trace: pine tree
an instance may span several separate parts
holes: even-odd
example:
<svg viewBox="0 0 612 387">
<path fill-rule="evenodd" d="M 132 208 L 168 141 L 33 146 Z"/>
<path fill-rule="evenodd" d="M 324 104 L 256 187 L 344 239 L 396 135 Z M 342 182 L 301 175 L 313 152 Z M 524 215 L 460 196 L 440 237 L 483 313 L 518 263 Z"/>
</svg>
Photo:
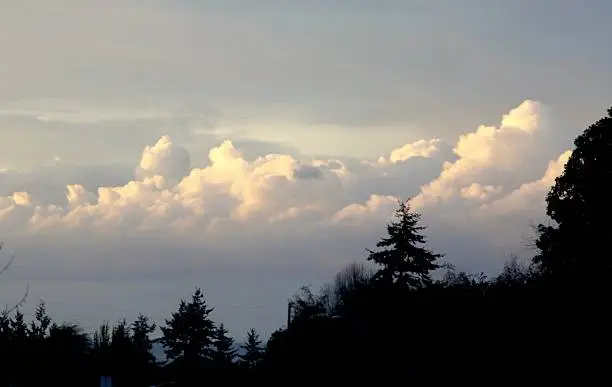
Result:
<svg viewBox="0 0 612 387">
<path fill-rule="evenodd" d="M 122 319 L 114 326 L 112 330 L 110 351 L 111 355 L 112 372 L 111 375 L 118 376 L 122 379 L 127 382 L 125 379 L 135 361 L 133 348 L 129 326 L 126 320 Z"/>
<path fill-rule="evenodd" d="M 434 253 L 423 246 L 426 242 L 426 238 L 420 233 L 426 228 L 419 225 L 420 214 L 411 211 L 408 202 L 400 202 L 395 214 L 396 220 L 387 225 L 388 236 L 381 239 L 377 244 L 379 251 L 369 251 L 368 260 L 382 266 L 374 276 L 374 280 L 386 284 L 395 284 L 415 288 L 431 283 L 430 272 L 440 267 L 437 261 L 443 255 Z"/>
<path fill-rule="evenodd" d="M 4 367 L 11 368 L 13 360 L 13 356 L 11 356 L 11 351 L 10 345 L 12 337 L 11 323 L 11 319 L 8 311 L 6 309 L 0 313 L 0 363 Z"/>
<path fill-rule="evenodd" d="M 161 330 L 163 335 L 162 342 L 165 348 L 165 353 L 168 359 L 173 360 L 180 358 L 188 362 L 210 359 L 211 347 L 215 330 L 215 326 L 209 315 L 214 309 L 208 307 L 200 289 L 197 288 L 190 302 L 182 300 L 179 305 L 178 311 L 173 313 L 171 318 L 165 322 L 166 324 Z"/>
<path fill-rule="evenodd" d="M 100 373 L 106 375 L 110 374 L 112 369 L 112 356 L 111 349 L 112 337 L 111 328 L 108 322 L 104 321 L 93 335 L 92 353 Z"/>
<path fill-rule="evenodd" d="M 133 348 L 130 334 L 131 332 L 126 320 L 122 319 L 113 327 L 111 337 L 111 351 L 113 358 L 127 357 L 131 357 Z"/>
<path fill-rule="evenodd" d="M 131 369 L 134 376 L 131 385 L 152 385 L 154 373 L 153 372 L 157 364 L 155 357 L 151 352 L 153 344 L 150 335 L 155 331 L 156 325 L 145 315 L 139 314 L 137 318 L 131 325 L 131 338 L 132 350 Z"/>
<path fill-rule="evenodd" d="M 262 342 L 259 335 L 255 330 L 256 329 L 251 328 L 247 333 L 247 339 L 245 344 L 240 347 L 245 351 L 244 354 L 240 355 L 240 364 L 248 369 L 252 369 L 256 367 L 262 359 L 263 355 Z"/>
<path fill-rule="evenodd" d="M 108 322 L 103 322 L 93 336 L 93 347 L 94 351 L 101 353 L 105 353 L 109 350 L 111 343 L 111 329 Z"/>
<path fill-rule="evenodd" d="M 35 320 L 31 322 L 30 326 L 30 330 L 32 337 L 40 340 L 45 338 L 48 334 L 48 331 L 51 325 L 51 319 L 48 315 L 46 309 L 46 304 L 42 301 L 40 301 L 35 311 Z"/>
<path fill-rule="evenodd" d="M 153 344 L 150 335 L 156 330 L 156 324 L 151 322 L 147 316 L 139 314 L 136 320 L 131 324 L 132 342 L 136 356 L 142 361 L 146 363 L 151 363 L 155 361 L 155 358 L 151 352 Z"/>
<path fill-rule="evenodd" d="M 11 321 L 11 330 L 13 334 L 14 339 L 25 342 L 29 335 L 29 331 L 27 323 L 25 322 L 24 315 L 19 309 L 17 309 L 13 318 Z"/>
<path fill-rule="evenodd" d="M 237 352 L 234 348 L 234 339 L 229 335 L 229 331 L 225 328 L 223 324 L 221 324 L 215 331 L 213 342 L 213 348 L 211 356 L 213 363 L 218 366 L 225 367 L 232 365 Z"/>
<path fill-rule="evenodd" d="M 51 355 L 48 360 L 47 365 L 53 369 L 53 374 L 62 376 L 62 384 L 67 385 L 82 385 L 82 369 L 88 366 L 90 360 L 88 355 L 91 348 L 91 343 L 88 336 L 79 325 L 64 323 L 60 325 L 53 323 L 49 330 L 49 335 L 46 341 Z"/>
</svg>

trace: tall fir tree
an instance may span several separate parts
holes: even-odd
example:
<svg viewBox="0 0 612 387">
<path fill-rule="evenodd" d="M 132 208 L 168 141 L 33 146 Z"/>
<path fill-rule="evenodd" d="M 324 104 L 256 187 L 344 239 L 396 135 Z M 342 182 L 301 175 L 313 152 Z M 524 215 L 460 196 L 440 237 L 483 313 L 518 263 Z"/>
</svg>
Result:
<svg viewBox="0 0 612 387">
<path fill-rule="evenodd" d="M 112 370 L 112 355 L 111 351 L 112 333 L 111 327 L 107 321 L 104 321 L 93 334 L 92 348 L 91 349 L 95 364 L 99 373 L 106 375 L 110 374 Z"/>
<path fill-rule="evenodd" d="M 15 339 L 26 340 L 29 335 L 29 331 L 27 323 L 25 321 L 24 314 L 18 309 L 17 309 L 13 318 L 11 321 L 11 329 L 15 338 Z"/>
<path fill-rule="evenodd" d="M 234 347 L 234 339 L 229 335 L 229 331 L 225 327 L 222 323 L 215 331 L 213 342 L 213 348 L 211 356 L 211 360 L 216 366 L 225 367 L 231 366 L 233 364 L 236 354 L 236 350 Z"/>
<path fill-rule="evenodd" d="M 128 365 L 134 361 L 133 354 L 133 348 L 129 326 L 126 320 L 123 319 L 116 323 L 112 330 L 111 339 L 111 354 L 113 362 L 113 368 L 116 373 L 124 373 Z"/>
<path fill-rule="evenodd" d="M 150 321 L 148 317 L 140 313 L 134 322 L 130 325 L 131 333 L 132 357 L 130 364 L 133 377 L 131 381 L 131 385 L 152 385 L 154 381 L 155 371 L 158 364 L 155 357 L 152 352 L 153 343 L 150 336 L 156 330 L 156 324 Z"/>
<path fill-rule="evenodd" d="M 250 328 L 247 333 L 247 339 L 244 345 L 240 346 L 244 351 L 244 353 L 240 355 L 240 364 L 244 367 L 248 369 L 252 369 L 256 367 L 262 359 L 264 352 L 262 346 L 262 342 L 259 335 L 254 328 Z"/>
<path fill-rule="evenodd" d="M 27 357 L 28 353 L 27 352 L 29 345 L 29 331 L 27 323 L 25 322 L 24 315 L 18 308 L 15 312 L 13 317 L 10 322 L 12 335 L 9 344 L 10 351 L 9 354 L 15 361 L 15 366 L 28 361 Z"/>
<path fill-rule="evenodd" d="M 161 327 L 163 336 L 161 341 L 164 346 L 164 350 L 168 359 L 172 360 L 181 359 L 187 362 L 206 360 L 210 360 L 211 348 L 215 331 L 215 323 L 208 317 L 214 308 L 209 308 L 199 287 L 194 293 L 190 302 L 181 300 L 177 311 L 173 313 L 171 318 L 167 320 L 165 326 Z"/>
<path fill-rule="evenodd" d="M 139 314 L 136 320 L 131 325 L 131 329 L 132 343 L 134 347 L 135 354 L 139 361 L 145 363 L 153 363 L 156 359 L 151 352 L 152 351 L 153 343 L 150 336 L 156 329 L 156 324 L 150 321 L 148 317 L 142 314 Z"/>
<path fill-rule="evenodd" d="M 425 247 L 426 239 L 422 234 L 426 227 L 419 225 L 421 215 L 411 210 L 408 202 L 400 202 L 395 212 L 395 220 L 386 225 L 388 236 L 383 238 L 377 243 L 378 251 L 368 250 L 369 254 L 367 260 L 382 266 L 374 276 L 374 281 L 380 283 L 389 285 L 394 284 L 413 288 L 425 285 L 431 282 L 430 272 L 440 267 L 437 260 L 443 256 L 433 252 Z"/>
<path fill-rule="evenodd" d="M 46 304 L 42 301 L 40 301 L 36 308 L 35 313 L 35 319 L 31 322 L 30 327 L 31 336 L 36 339 L 41 340 L 47 337 L 49 328 L 50 328 L 52 320 L 47 313 Z"/>
</svg>

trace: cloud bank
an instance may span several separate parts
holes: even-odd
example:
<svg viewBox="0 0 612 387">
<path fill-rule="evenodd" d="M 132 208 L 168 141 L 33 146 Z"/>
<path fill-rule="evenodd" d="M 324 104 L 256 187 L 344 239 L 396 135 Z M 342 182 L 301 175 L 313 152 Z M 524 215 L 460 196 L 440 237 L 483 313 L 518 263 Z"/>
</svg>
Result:
<svg viewBox="0 0 612 387">
<path fill-rule="evenodd" d="M 223 244 L 230 238 L 241 237 L 242 233 L 260 237 L 294 229 L 310 233 L 342 232 L 352 225 L 377 229 L 387 219 L 397 201 L 411 197 L 413 208 L 440 222 L 463 222 L 466 217 L 479 217 L 492 222 L 502 214 L 531 211 L 535 214 L 541 213 L 544 194 L 561 170 L 570 153 L 546 149 L 547 137 L 555 134 L 544 108 L 539 102 L 527 100 L 503 116 L 499 126 L 480 126 L 474 131 L 461 135 L 453 148 L 454 160 L 441 160 L 445 143 L 436 137 L 398 146 L 374 162 L 366 160 L 357 166 L 335 159 L 300 159 L 284 154 L 267 154 L 249 162 L 231 141 L 225 141 L 209 150 L 209 164 L 191 168 L 189 151 L 164 134 L 155 144 L 146 145 L 130 182 L 114 186 L 98 186 L 96 190 L 89 190 L 78 182 L 66 185 L 64 204 L 49 204 L 42 200 L 46 187 L 42 186 L 0 197 L 0 227 L 2 235 L 79 233 L 97 235 L 118 236 L 151 234 L 185 239 L 196 230 L 200 239 L 211 237 L 213 244 Z M 439 176 L 425 176 L 429 181 L 416 187 L 417 177 L 401 176 L 397 170 L 408 169 L 416 162 L 438 165 L 442 161 Z M 379 192 L 380 181 L 397 181 L 385 192 Z"/>
<path fill-rule="evenodd" d="M 20 278 L 44 278 L 52 275 L 76 278 L 191 278 L 198 273 L 212 273 L 216 270 L 260 270 L 262 266 L 294 279 L 295 270 L 310 270 L 311 278 L 330 277 L 335 269 L 350 261 L 364 259 L 364 249 L 375 244 L 399 199 L 411 198 L 411 205 L 424 215 L 432 245 L 446 254 L 449 261 L 468 270 L 495 270 L 513 253 L 521 253 L 521 238 L 530 234 L 529 221 L 543 218 L 545 193 L 562 170 L 571 152 L 551 145 L 556 124 L 547 108 L 537 101 L 526 100 L 503 116 L 497 126 L 481 126 L 460 136 L 454 144 L 438 138 L 424 139 L 408 144 L 401 144 L 375 160 L 345 160 L 321 158 L 300 158 L 286 154 L 268 154 L 249 161 L 234 143 L 226 140 L 209 149 L 207 165 L 193 166 L 187 149 L 167 135 L 144 147 L 140 162 L 134 166 L 132 179 L 121 184 L 91 186 L 75 180 L 65 186 L 63 201 L 47 202 L 46 184 L 30 184 L 28 190 L 9 192 L 0 198 L 0 236 L 31 253 L 34 245 L 46 246 L 47 255 L 26 258 Z M 71 251 L 64 256 L 49 251 L 62 248 Z M 9 171 L 0 173 L 0 183 L 8 180 Z M 288 294 L 276 294 L 280 300 Z"/>
</svg>

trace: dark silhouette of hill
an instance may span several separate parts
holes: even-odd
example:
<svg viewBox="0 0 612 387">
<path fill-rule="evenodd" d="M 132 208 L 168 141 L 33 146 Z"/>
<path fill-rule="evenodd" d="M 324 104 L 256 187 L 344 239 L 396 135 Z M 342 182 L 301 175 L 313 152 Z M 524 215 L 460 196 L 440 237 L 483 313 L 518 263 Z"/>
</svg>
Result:
<svg viewBox="0 0 612 387">
<path fill-rule="evenodd" d="M 441 253 L 429 250 L 419 215 L 405 202 L 398 203 L 397 212 L 374 250 L 369 250 L 366 259 L 378 265 L 376 270 L 357 262 L 344 268 L 322 289 L 301 288 L 291 300 L 288 325 L 275 331 L 264 345 L 254 330 L 246 332 L 247 342 L 237 345 L 222 324 L 214 320 L 214 308 L 208 304 L 198 287 L 189 300 L 181 300 L 175 312 L 160 324 L 162 337 L 150 338 L 157 325 L 141 314 L 134 322 L 121 321 L 112 326 L 104 324 L 90 336 L 77 325 L 52 322 L 42 301 L 29 320 L 19 311 L 20 302 L 0 315 L 0 386 L 38 386 L 56 380 L 67 386 L 98 386 L 100 375 L 112 375 L 114 386 L 142 386 L 161 385 L 198 386 L 218 380 L 274 383 L 291 378 L 291 383 L 363 382 L 432 384 L 441 383 L 556 383 L 560 381 L 587 384 L 595 377 L 607 374 L 611 336 L 610 324 L 611 266 L 607 243 L 612 235 L 612 203 L 609 188 L 612 178 L 612 108 L 606 116 L 589 127 L 576 139 L 574 152 L 546 198 L 549 225 L 538 225 L 534 238 L 536 252 L 531 262 L 512 260 L 494 277 L 448 270 L 442 279 L 432 279 L 431 272 L 442 267 Z"/>
</svg>

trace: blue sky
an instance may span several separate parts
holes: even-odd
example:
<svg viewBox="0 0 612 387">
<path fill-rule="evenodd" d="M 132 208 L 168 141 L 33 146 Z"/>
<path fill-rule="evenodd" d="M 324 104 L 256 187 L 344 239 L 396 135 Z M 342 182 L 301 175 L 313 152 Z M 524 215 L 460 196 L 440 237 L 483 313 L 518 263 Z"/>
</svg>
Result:
<svg viewBox="0 0 612 387">
<path fill-rule="evenodd" d="M 612 29 L 606 18 L 612 9 L 608 1 L 434 1 L 235 1 L 25 1 L 0 3 L 0 237 L 20 258 L 0 282 L 0 303 L 11 302 L 29 282 L 33 299 L 45 298 L 58 318 L 80 320 L 89 328 L 108 318 L 133 317 L 137 308 L 159 320 L 197 285 L 202 286 L 223 321 L 239 335 L 252 325 L 266 333 L 283 323 L 285 302 L 301 284 L 321 284 L 346 262 L 361 260 L 383 230 L 393 198 L 418 197 L 415 202 L 430 224 L 429 237 L 458 267 L 494 272 L 510 254 L 529 256 L 523 241 L 530 234 L 529 221 L 543 220 L 543 198 L 577 133 L 604 113 L 612 100 L 611 54 L 606 49 Z"/>
</svg>

